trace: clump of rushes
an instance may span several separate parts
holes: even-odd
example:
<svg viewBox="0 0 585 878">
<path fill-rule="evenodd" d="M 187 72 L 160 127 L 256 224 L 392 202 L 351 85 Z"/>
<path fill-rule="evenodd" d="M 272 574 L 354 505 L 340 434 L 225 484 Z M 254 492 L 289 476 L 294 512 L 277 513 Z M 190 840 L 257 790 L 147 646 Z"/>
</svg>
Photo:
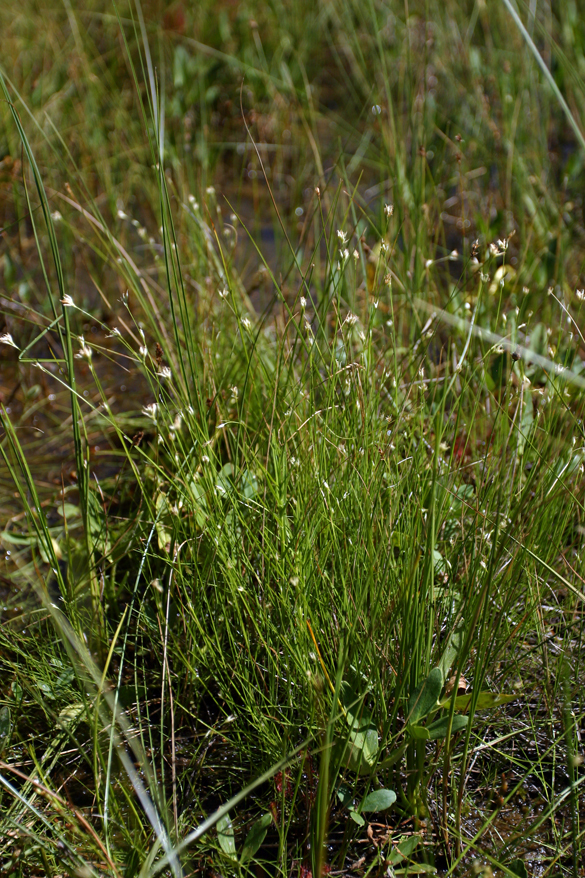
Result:
<svg viewBox="0 0 585 878">
<path fill-rule="evenodd" d="M 85 96 L 86 117 L 53 84 L 52 156 L 33 123 L 43 93 L 25 81 L 2 79 L 7 156 L 0 166 L 13 188 L 5 228 L 2 349 L 17 390 L 2 387 L 2 481 L 10 507 L 2 519 L 6 602 L 0 634 L 0 871 L 17 875 L 134 876 L 216 874 L 326 875 L 431 873 L 516 874 L 578 874 L 582 848 L 582 659 L 585 340 L 582 335 L 580 163 L 567 164 L 563 191 L 545 185 L 551 152 L 526 125 L 529 111 L 555 124 L 562 115 L 531 67 L 535 45 L 522 46 L 540 20 L 514 38 L 505 9 L 476 11 L 470 23 L 453 3 L 402 20 L 375 3 L 362 12 L 344 2 L 288 11 L 250 7 L 254 17 L 205 7 L 197 25 L 180 3 L 166 14 L 156 60 L 149 53 L 156 24 L 138 4 L 115 18 L 89 15 L 67 3 L 67 19 L 51 18 L 50 32 L 71 38 L 73 83 Z M 565 66 L 579 46 L 568 3 L 557 25 Z M 22 20 L 9 31 L 9 44 L 30 59 L 31 45 Z M 343 93 L 355 116 L 324 109 L 328 90 Z M 35 74 L 47 88 L 64 73 L 57 58 Z M 472 84 L 457 96 L 441 81 L 446 69 Z M 219 21 L 224 48 L 201 51 Z M 233 156 L 214 166 L 235 130 L 239 141 Z M 116 38 L 124 47 L 124 71 L 108 53 Z M 341 137 L 320 141 L 324 117 Z M 451 56 L 452 28 L 466 37 Z M 315 25 L 297 33 L 300 11 Z"/>
</svg>

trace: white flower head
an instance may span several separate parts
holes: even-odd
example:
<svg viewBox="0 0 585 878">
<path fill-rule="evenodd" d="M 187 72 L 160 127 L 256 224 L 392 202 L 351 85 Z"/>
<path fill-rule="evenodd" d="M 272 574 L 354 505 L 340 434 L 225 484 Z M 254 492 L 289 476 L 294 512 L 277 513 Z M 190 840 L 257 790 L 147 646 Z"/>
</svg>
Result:
<svg viewBox="0 0 585 878">
<path fill-rule="evenodd" d="M 576 291 L 576 295 L 577 299 L 581 300 L 585 299 L 585 290 L 583 289 L 577 289 Z"/>
<path fill-rule="evenodd" d="M 508 239 L 499 239 L 495 242 L 491 242 L 489 246 L 489 250 L 492 256 L 497 256 L 501 255 L 507 251 L 508 247 Z"/>
<path fill-rule="evenodd" d="M 173 376 L 171 370 L 168 366 L 164 366 L 156 373 L 158 377 L 165 379 L 169 379 Z"/>
<path fill-rule="evenodd" d="M 0 336 L 0 343 L 13 347 L 18 350 L 19 346 L 15 343 L 13 338 L 11 334 L 7 332 Z"/>
<path fill-rule="evenodd" d="M 341 230 L 337 230 L 337 236 L 340 243 L 340 245 L 345 245 L 347 241 L 347 233 Z"/>
<path fill-rule="evenodd" d="M 76 307 L 75 303 L 73 299 L 70 294 L 65 294 L 61 300 L 60 299 L 61 303 L 64 307 Z"/>
<path fill-rule="evenodd" d="M 154 422 L 157 419 L 158 405 L 156 402 L 143 406 L 142 412 L 145 416 L 151 418 Z"/>
<path fill-rule="evenodd" d="M 54 222 L 58 222 L 62 220 L 62 214 L 57 210 L 56 210 L 51 213 L 51 217 L 53 221 Z"/>
<path fill-rule="evenodd" d="M 122 336 L 121 335 L 119 328 L 115 327 L 113 327 L 109 334 L 108 333 L 107 338 L 118 337 Z"/>
<path fill-rule="evenodd" d="M 127 215 L 122 209 L 118 209 L 117 214 L 118 218 L 122 220 L 129 218 L 127 216 Z"/>
<path fill-rule="evenodd" d="M 251 331 L 252 324 L 249 318 L 247 317 L 246 317 L 242 319 L 242 325 L 247 331 Z"/>
<path fill-rule="evenodd" d="M 224 288 L 218 291 L 218 293 L 219 297 L 223 299 L 227 298 L 229 294 L 229 290 L 226 288 Z"/>
<path fill-rule="evenodd" d="M 393 214 L 394 210 L 394 206 L 391 204 L 386 203 L 384 206 L 384 213 L 387 217 L 391 217 Z"/>
<path fill-rule="evenodd" d="M 79 350 L 75 357 L 79 359 L 85 359 L 89 362 L 92 356 L 92 352 L 91 348 L 87 345 L 83 336 L 80 336 L 79 339 L 81 345 Z"/>
<path fill-rule="evenodd" d="M 346 317 L 345 322 L 351 326 L 356 324 L 358 320 L 357 316 L 351 312 L 349 312 Z"/>
<path fill-rule="evenodd" d="M 140 346 L 139 351 L 140 355 L 145 359 L 148 355 L 148 350 L 147 346 L 143 345 L 144 346 Z"/>
<path fill-rule="evenodd" d="M 304 310 L 306 307 L 307 301 L 305 297 L 301 295 L 300 300 L 300 304 L 302 309 Z"/>
</svg>

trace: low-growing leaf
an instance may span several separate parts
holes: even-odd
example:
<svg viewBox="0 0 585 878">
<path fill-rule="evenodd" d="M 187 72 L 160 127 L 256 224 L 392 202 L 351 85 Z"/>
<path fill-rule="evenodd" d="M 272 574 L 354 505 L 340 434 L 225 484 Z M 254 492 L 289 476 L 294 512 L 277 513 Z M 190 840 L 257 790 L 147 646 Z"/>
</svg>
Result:
<svg viewBox="0 0 585 878">
<path fill-rule="evenodd" d="M 449 727 L 449 715 L 430 724 L 426 729 L 429 740 L 437 740 L 446 737 Z M 467 726 L 469 717 L 458 714 L 453 716 L 451 727 L 451 733 L 454 734 Z"/>
<path fill-rule="evenodd" d="M 384 811 L 391 807 L 396 800 L 396 793 L 388 789 L 378 789 L 368 794 L 363 801 L 360 808 L 360 812 L 379 812 Z"/>
<path fill-rule="evenodd" d="M 406 727 L 408 732 L 413 739 L 418 740 L 429 740 L 429 733 L 426 727 L 418 724 L 413 725 L 409 725 Z"/>
<path fill-rule="evenodd" d="M 388 860 L 391 865 L 397 865 L 401 860 L 409 857 L 418 845 L 421 839 L 416 835 L 411 835 L 413 836 L 401 837 L 397 844 L 392 850 L 388 856 Z"/>
<path fill-rule="evenodd" d="M 378 763 L 378 768 L 382 770 L 390 767 L 397 763 L 402 757 L 407 748 L 408 744 L 406 742 L 402 745 L 385 758 Z"/>
<path fill-rule="evenodd" d="M 518 699 L 519 696 L 515 694 L 498 694 L 487 691 L 480 693 L 477 698 L 476 707 L 476 711 L 480 710 L 491 709 Z M 455 698 L 455 709 L 459 711 L 464 710 L 468 708 L 473 697 L 473 693 L 468 693 Z M 440 706 L 444 707 L 450 704 L 452 698 L 448 697 L 440 702 Z"/>
<path fill-rule="evenodd" d="M 57 726 L 64 730 L 77 721 L 84 712 L 84 705 L 80 702 L 74 702 L 61 710 L 57 719 Z"/>
<path fill-rule="evenodd" d="M 233 859 L 237 859 L 234 832 L 232 823 L 229 814 L 225 814 L 217 823 L 217 834 L 219 844 L 224 853 Z"/>
<path fill-rule="evenodd" d="M 353 821 L 359 826 L 364 826 L 366 821 L 364 819 L 355 809 L 350 809 L 350 815 Z"/>
<path fill-rule="evenodd" d="M 4 705 L 0 710 L 0 753 L 10 735 L 11 727 L 11 713 L 8 705 Z"/>
<path fill-rule="evenodd" d="M 438 700 L 440 696 L 444 681 L 443 674 L 439 667 L 433 669 L 427 677 L 417 688 L 412 694 L 409 700 L 407 714 L 409 723 L 415 724 L 430 713 L 434 709 L 438 706 Z"/>
<path fill-rule="evenodd" d="M 523 860 L 518 858 L 512 861 L 509 866 L 509 870 L 520 878 L 528 878 L 528 874 L 526 865 Z"/>
<path fill-rule="evenodd" d="M 241 856 L 241 863 L 247 862 L 255 856 L 262 844 L 273 819 L 271 813 L 265 813 L 259 820 L 254 823 L 249 832 L 244 843 Z"/>
</svg>

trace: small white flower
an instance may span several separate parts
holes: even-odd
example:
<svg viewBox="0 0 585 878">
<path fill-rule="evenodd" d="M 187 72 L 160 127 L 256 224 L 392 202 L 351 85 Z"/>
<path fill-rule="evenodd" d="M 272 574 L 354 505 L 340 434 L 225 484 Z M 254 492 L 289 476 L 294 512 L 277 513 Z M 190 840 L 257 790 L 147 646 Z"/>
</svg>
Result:
<svg viewBox="0 0 585 878">
<path fill-rule="evenodd" d="M 151 403 L 142 408 L 142 412 L 145 416 L 150 418 L 155 422 L 157 418 L 158 404 L 156 403 Z"/>
<path fill-rule="evenodd" d="M 122 209 L 118 209 L 117 214 L 118 218 L 122 220 L 129 218 L 127 216 L 127 215 Z"/>
<path fill-rule="evenodd" d="M 210 196 L 216 195 L 215 194 L 215 188 L 212 186 L 208 186 L 206 189 L 206 193 Z"/>
<path fill-rule="evenodd" d="M 349 259 L 350 253 L 349 255 L 349 251 L 346 247 L 342 252 L 342 257 L 344 261 L 347 261 Z"/>
<path fill-rule="evenodd" d="M 121 334 L 120 330 L 116 327 L 114 327 L 106 337 L 109 338 L 115 337 L 119 337 L 122 335 Z"/>
<path fill-rule="evenodd" d="M 56 210 L 51 213 L 52 220 L 55 222 L 58 222 L 62 220 L 62 214 L 57 210 Z"/>
<path fill-rule="evenodd" d="M 81 345 L 80 349 L 76 355 L 75 353 L 75 357 L 79 359 L 85 359 L 90 362 L 92 355 L 92 351 L 90 347 L 86 344 L 83 336 L 80 336 L 79 339 Z"/>
<path fill-rule="evenodd" d="M 148 348 L 144 345 L 139 347 L 139 351 L 140 355 L 145 359 L 148 355 Z"/>
<path fill-rule="evenodd" d="M 239 395 L 239 391 L 238 387 L 235 385 L 230 388 L 231 392 L 231 394 L 234 400 L 237 400 Z"/>
<path fill-rule="evenodd" d="M 164 366 L 156 373 L 158 377 L 165 379 L 169 379 L 173 376 L 171 370 L 168 366 Z"/>
<path fill-rule="evenodd" d="M 357 262 L 359 259 L 359 253 L 356 248 L 355 250 L 354 248 L 353 254 L 352 254 L 355 261 Z"/>
<path fill-rule="evenodd" d="M 66 294 L 61 300 L 60 299 L 61 303 L 64 307 L 76 307 L 73 298 L 68 294 Z"/>
<path fill-rule="evenodd" d="M 358 320 L 357 316 L 351 312 L 349 312 L 346 317 L 345 322 L 351 326 L 356 324 Z"/>
<path fill-rule="evenodd" d="M 391 204 L 386 203 L 384 206 L 384 212 L 386 216 L 387 217 L 391 217 L 393 214 L 394 210 L 394 206 Z"/>
<path fill-rule="evenodd" d="M 496 256 L 501 255 L 506 252 L 509 243 L 507 239 L 499 239 L 495 242 L 490 243 L 489 248 L 491 255 Z"/>
<path fill-rule="evenodd" d="M 226 288 L 224 288 L 218 291 L 218 293 L 219 297 L 223 299 L 227 298 L 229 294 L 229 290 Z"/>
<path fill-rule="evenodd" d="M 390 248 L 389 244 L 385 241 L 381 241 L 381 251 L 385 253 L 389 252 Z"/>
<path fill-rule="evenodd" d="M 18 350 L 19 346 L 15 343 L 13 338 L 11 334 L 7 332 L 0 336 L 0 343 L 13 347 Z"/>
<path fill-rule="evenodd" d="M 339 230 L 337 230 L 337 236 L 339 241 L 341 245 L 345 245 L 347 241 L 347 236 L 346 232 Z"/>
<path fill-rule="evenodd" d="M 210 458 L 206 455 L 203 455 L 201 458 L 201 462 L 204 464 L 206 464 L 210 462 Z"/>
<path fill-rule="evenodd" d="M 199 206 L 198 203 L 195 198 L 191 193 L 188 197 L 188 200 L 191 206 L 194 210 L 198 210 Z"/>
<path fill-rule="evenodd" d="M 304 310 L 306 307 L 307 301 L 305 297 L 301 296 L 300 299 L 300 304 L 302 309 Z"/>
<path fill-rule="evenodd" d="M 252 326 L 251 322 L 249 318 L 246 317 L 242 319 L 242 326 L 248 331 L 250 331 Z"/>
<path fill-rule="evenodd" d="M 312 329 L 311 325 L 309 321 L 305 321 L 305 330 L 308 334 L 312 334 Z"/>
<path fill-rule="evenodd" d="M 580 300 L 581 300 L 585 299 L 585 290 L 583 289 L 577 289 L 576 292 L 576 297 Z"/>
</svg>

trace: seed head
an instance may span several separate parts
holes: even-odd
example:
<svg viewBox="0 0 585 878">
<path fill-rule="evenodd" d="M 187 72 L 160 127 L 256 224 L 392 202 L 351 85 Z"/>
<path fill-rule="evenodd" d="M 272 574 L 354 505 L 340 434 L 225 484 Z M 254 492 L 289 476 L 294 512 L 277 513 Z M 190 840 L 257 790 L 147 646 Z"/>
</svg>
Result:
<svg viewBox="0 0 585 878">
<path fill-rule="evenodd" d="M 7 332 L 0 336 L 0 343 L 13 347 L 18 350 L 19 346 L 15 343 L 13 338 L 11 334 Z"/>
</svg>

